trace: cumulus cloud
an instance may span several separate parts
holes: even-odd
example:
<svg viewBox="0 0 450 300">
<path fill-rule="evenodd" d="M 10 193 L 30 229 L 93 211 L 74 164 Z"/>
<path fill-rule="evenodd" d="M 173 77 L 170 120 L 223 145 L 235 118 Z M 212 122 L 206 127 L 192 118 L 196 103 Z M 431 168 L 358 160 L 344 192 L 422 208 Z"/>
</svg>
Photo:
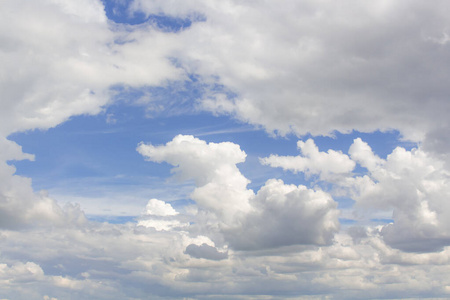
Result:
<svg viewBox="0 0 450 300">
<path fill-rule="evenodd" d="M 245 188 L 250 181 L 242 175 L 235 164 L 245 161 L 246 154 L 242 151 L 238 145 L 227 142 L 217 144 L 215 143 L 207 143 L 192 136 L 179 135 L 165 145 L 157 146 L 142 143 L 137 147 L 138 152 L 148 160 L 156 162 L 161 162 L 165 161 L 176 167 L 172 171 L 179 178 L 185 180 L 194 180 L 197 187 L 191 195 L 191 198 L 197 202 L 200 206 L 213 211 L 230 222 L 236 214 L 244 213 L 250 210 L 250 206 L 248 202 L 249 198 L 253 196 L 253 192 Z"/>
<path fill-rule="evenodd" d="M 116 84 L 136 86 L 161 84 L 165 80 L 174 80 L 182 76 L 182 72 L 172 65 L 166 57 L 170 48 L 169 36 L 159 32 L 154 28 L 148 27 L 145 32 L 134 31 L 135 37 L 127 37 L 127 32 L 107 21 L 102 3 L 98 1 L 83 1 L 79 2 L 43 0 L 30 3 L 15 1 L 5 3 L 1 16 L 2 28 L 14 28 L 14 30 L 3 31 L 0 51 L 3 66 L 1 75 L 3 79 L 0 86 L 2 92 L 1 129 L 0 133 L 4 136 L 19 130 L 53 127 L 74 115 L 99 113 L 104 105 L 108 103 L 110 94 L 109 87 Z M 121 40 L 130 40 L 130 42 L 116 43 Z M 139 43 L 131 41 L 139 37 Z"/>
<path fill-rule="evenodd" d="M 446 51 L 449 21 L 445 12 L 450 7 L 446 1 L 438 1 L 432 7 L 420 1 L 373 2 L 362 2 L 346 1 L 338 5 L 332 1 L 283 1 L 259 3 L 228 0 L 219 4 L 201 0 L 197 0 L 175 5 L 173 1 L 134 1 L 133 10 L 150 14 L 165 14 L 177 17 L 187 17 L 204 16 L 204 22 L 195 23 L 179 37 L 187 42 L 178 55 L 181 61 L 193 71 L 211 80 L 215 78 L 238 96 L 234 98 L 222 93 L 212 94 L 206 97 L 202 104 L 204 108 L 217 113 L 229 113 L 244 121 L 264 126 L 268 131 L 276 131 L 282 134 L 293 132 L 301 136 L 309 132 L 314 135 L 330 133 L 334 131 L 348 132 L 352 130 L 367 131 L 397 129 L 409 139 L 420 140 L 429 132 L 448 127 L 446 114 L 449 104 L 445 96 L 448 92 L 447 80 L 449 73 L 444 63 L 449 57 Z"/>
<path fill-rule="evenodd" d="M 214 2 L 205 0 L 175 1 L 132 1 L 130 11 L 202 20 L 179 32 L 164 32 L 149 23 L 134 27 L 115 24 L 107 19 L 101 1 L 46 0 L 29 2 L 20 0 L 3 2 L 0 12 L 1 109 L 0 114 L 0 237 L 1 244 L 0 287 L 3 297 L 14 299 L 114 299 L 159 297 L 198 298 L 221 294 L 231 298 L 307 294 L 340 299 L 363 298 L 448 297 L 450 293 L 449 269 L 450 251 L 448 144 L 448 58 L 448 3 L 441 0 L 429 5 L 419 1 L 336 2 L 332 1 L 272 1 L 260 2 L 228 0 Z M 264 164 L 310 175 L 347 191 L 347 196 L 356 201 L 356 213 L 365 208 L 368 220 L 381 210 L 392 216 L 393 223 L 376 226 L 366 225 L 339 232 L 337 204 L 329 193 L 299 185 L 286 184 L 280 179 L 270 179 L 256 193 L 247 188 L 249 181 L 236 166 L 246 160 L 246 153 L 235 143 L 208 143 L 190 136 L 179 135 L 165 145 L 140 144 L 138 151 L 149 161 L 170 163 L 177 178 L 195 182 L 191 196 L 196 203 L 187 217 L 162 200 L 151 199 L 136 224 L 102 224 L 88 221 L 77 205 L 60 206 L 44 192 L 33 191 L 30 179 L 18 176 L 9 161 L 35 158 L 7 139 L 12 132 L 53 127 L 75 115 L 96 114 L 112 101 L 112 86 L 159 86 L 174 80 L 186 80 L 186 73 L 193 73 L 207 87 L 198 106 L 216 114 L 230 114 L 243 121 L 262 126 L 269 132 L 319 135 L 340 132 L 398 129 L 405 138 L 423 142 L 411 151 L 399 147 L 385 158 L 378 157 L 366 142 L 356 139 L 347 154 L 332 150 L 320 152 L 312 140 L 298 142 L 299 156 L 270 156 L 261 160 Z M 365 175 L 351 174 L 357 164 L 366 169 Z"/>
<path fill-rule="evenodd" d="M 146 206 L 146 210 L 145 213 L 146 215 L 161 216 L 173 216 L 178 214 L 178 212 L 168 203 L 166 203 L 157 199 L 151 199 Z"/>
<path fill-rule="evenodd" d="M 322 180 L 331 180 L 334 175 L 339 174 L 346 174 L 351 172 L 355 166 L 355 162 L 351 160 L 348 156 L 339 151 L 329 150 L 326 152 L 320 152 L 312 139 L 308 139 L 306 142 L 298 141 L 297 146 L 303 156 L 284 156 L 272 155 L 268 157 L 260 159 L 261 163 L 273 167 L 280 167 L 285 170 L 289 170 L 295 173 L 299 172 L 304 173 L 307 175 L 313 175 L 318 174 Z"/>
<path fill-rule="evenodd" d="M 354 178 L 356 191 L 354 198 L 359 206 L 393 210 L 393 224 L 386 225 L 381 232 L 387 243 L 394 247 L 409 251 L 437 251 L 450 244 L 450 226 L 448 220 L 449 207 L 446 200 L 450 196 L 449 181 L 449 173 L 444 167 L 444 162 L 432 157 L 420 148 L 414 148 L 410 152 L 398 146 L 385 160 L 375 156 L 367 144 L 357 139 L 350 148 L 349 152 L 352 158 L 368 169 L 368 176 Z"/>
<path fill-rule="evenodd" d="M 327 153 L 318 151 L 312 140 L 299 144 L 304 156 L 279 156 L 273 155 L 267 158 L 261 159 L 262 163 L 296 172 L 320 174 L 320 181 L 333 186 L 336 191 L 356 201 L 356 216 L 359 210 L 365 210 L 366 218 L 375 218 L 377 212 L 383 211 L 387 212 L 393 223 L 381 226 L 380 233 L 388 245 L 406 251 L 440 251 L 445 246 L 450 245 L 450 228 L 448 220 L 449 207 L 446 201 L 450 195 L 449 184 L 449 173 L 445 166 L 445 162 L 436 158 L 420 148 L 414 148 L 409 151 L 401 147 L 396 148 L 384 159 L 374 154 L 370 146 L 358 137 L 348 149 L 349 156 L 329 150 Z M 366 169 L 368 174 L 359 175 L 350 173 L 357 164 Z M 330 174 L 340 174 L 340 180 L 336 180 Z M 306 143 L 310 143 L 310 150 L 305 151 Z"/>
<path fill-rule="evenodd" d="M 325 245 L 330 244 L 334 235 L 339 228 L 337 204 L 330 195 L 322 191 L 310 190 L 304 186 L 286 185 L 283 181 L 271 179 L 259 190 L 256 196 L 251 202 L 253 210 L 242 218 L 240 226 L 236 227 L 231 226 L 223 231 L 233 247 L 240 250 L 254 250 L 301 244 Z"/>
<path fill-rule="evenodd" d="M 367 169 L 373 171 L 382 166 L 384 161 L 372 152 L 372 150 L 368 144 L 364 142 L 359 138 L 356 138 L 353 142 L 348 151 L 353 161 L 357 162 L 358 164 Z"/>
<path fill-rule="evenodd" d="M 280 180 L 269 180 L 256 194 L 251 190 L 247 189 L 248 180 L 240 172 L 236 164 L 244 161 L 246 154 L 235 144 L 229 142 L 225 143 L 208 143 L 192 136 L 179 135 L 165 145 L 156 146 L 141 143 L 137 149 L 147 160 L 158 162 L 165 161 L 177 167 L 172 170 L 182 179 L 194 179 L 197 185 L 191 195 L 192 200 L 196 201 L 199 207 L 215 213 L 220 221 L 221 230 L 232 247 L 239 250 L 254 250 L 299 244 L 313 244 L 322 245 L 330 243 L 334 234 L 339 228 L 337 215 L 336 204 L 329 194 L 322 191 L 312 191 L 303 186 L 286 185 Z"/>
<path fill-rule="evenodd" d="M 37 193 L 34 192 L 31 185 L 31 179 L 19 176 L 14 174 L 15 168 L 5 162 L 0 162 L 0 227 L 9 229 L 26 227 L 38 225 L 49 225 L 53 224 L 61 226 L 66 224 L 70 226 L 77 226 L 81 225 L 87 221 L 80 207 L 70 204 L 63 208 L 58 205 L 55 200 L 49 197 L 45 192 Z"/>
<path fill-rule="evenodd" d="M 174 217 L 180 214 L 169 204 L 157 199 L 151 199 L 146 206 L 146 209 L 144 213 L 139 219 L 137 225 L 139 226 L 143 226 L 147 228 L 153 228 L 158 231 L 166 231 L 173 230 L 179 228 L 187 227 L 189 224 L 181 221 Z"/>
<path fill-rule="evenodd" d="M 0 59 L 2 63 L 0 89 L 2 95 L 0 114 L 0 176 L 2 183 L 0 187 L 0 204 L 1 226 L 15 227 L 21 224 L 61 222 L 66 218 L 62 209 L 50 197 L 34 194 L 29 179 L 14 175 L 15 169 L 7 164 L 7 160 L 33 159 L 32 154 L 24 154 L 19 146 L 6 139 L 10 134 L 19 131 L 35 129 L 47 129 L 57 125 L 75 115 L 99 113 L 111 99 L 111 86 L 116 85 L 132 86 L 159 85 L 167 81 L 183 78 L 184 72 L 173 65 L 168 58 L 171 47 L 171 36 L 159 31 L 155 27 L 150 25 L 143 30 L 129 31 L 125 28 L 108 21 L 101 1 L 89 1 L 43 0 L 30 3 L 22 1 L 9 1 L 3 4 L 0 14 L 0 24 L 3 29 L 0 39 Z"/>
</svg>

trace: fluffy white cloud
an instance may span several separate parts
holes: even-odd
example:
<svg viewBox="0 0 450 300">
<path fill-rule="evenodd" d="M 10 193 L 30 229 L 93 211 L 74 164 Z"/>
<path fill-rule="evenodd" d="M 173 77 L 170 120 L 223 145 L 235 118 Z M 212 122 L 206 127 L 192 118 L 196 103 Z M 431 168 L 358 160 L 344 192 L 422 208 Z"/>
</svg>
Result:
<svg viewBox="0 0 450 300">
<path fill-rule="evenodd" d="M 37 225 L 50 225 L 52 224 L 62 226 L 66 224 L 70 226 L 75 225 L 75 226 L 82 225 L 86 220 L 79 207 L 69 204 L 62 209 L 55 201 L 43 192 L 36 194 L 31 187 L 31 179 L 15 175 L 14 176 L 15 168 L 4 162 L 0 162 L 0 228 L 19 228 Z"/>
<path fill-rule="evenodd" d="M 183 224 L 179 222 L 181 221 L 175 220 L 154 219 L 142 219 L 138 221 L 138 225 L 141 226 L 148 228 L 153 228 L 158 231 L 167 231 L 172 230 L 178 228 L 186 227 L 188 224 Z"/>
<path fill-rule="evenodd" d="M 366 168 L 372 172 L 374 171 L 383 165 L 384 161 L 372 152 L 372 150 L 368 144 L 364 142 L 359 138 L 356 138 L 353 142 L 348 151 L 352 159 L 363 167 Z"/>
<path fill-rule="evenodd" d="M 337 216 L 336 204 L 329 194 L 322 191 L 312 191 L 303 186 L 286 185 L 280 180 L 269 180 L 256 194 L 251 190 L 247 189 L 248 180 L 241 174 L 236 164 L 245 161 L 246 154 L 235 143 L 208 143 L 192 136 L 179 135 L 165 145 L 155 146 L 148 144 L 140 144 L 137 149 L 148 160 L 158 162 L 165 161 L 177 167 L 172 170 L 182 179 L 194 179 L 196 186 L 190 197 L 197 203 L 199 207 L 215 213 L 219 220 L 220 229 L 231 246 L 239 250 L 254 250 L 299 244 L 313 244 L 322 245 L 330 243 L 334 234 L 338 230 L 339 224 Z"/>
<path fill-rule="evenodd" d="M 170 204 L 160 200 L 156 199 L 151 199 L 146 206 L 146 209 L 143 215 L 139 219 L 137 226 L 143 226 L 147 228 L 153 228 L 158 231 L 167 231 L 185 227 L 189 225 L 188 223 L 184 223 L 173 217 L 179 214 Z"/>
<path fill-rule="evenodd" d="M 449 172 L 445 167 L 445 163 L 419 147 L 408 151 L 400 147 L 395 148 L 392 153 L 383 159 L 374 154 L 370 146 L 357 137 L 350 147 L 348 152 L 350 156 L 330 150 L 326 153 L 318 151 L 312 140 L 299 144 L 304 156 L 282 156 L 272 155 L 268 158 L 260 159 L 262 163 L 275 167 L 281 167 L 286 170 L 308 174 L 320 174 L 320 182 L 334 186 L 331 190 L 341 196 L 346 196 L 356 201 L 353 217 L 367 220 L 376 219 L 379 212 L 385 212 L 387 217 L 393 219 L 393 223 L 382 226 L 380 230 L 380 234 L 388 245 L 406 251 L 440 251 L 445 246 L 450 245 L 450 226 L 449 219 L 450 207 L 446 200 L 450 197 L 449 180 Z M 367 174 L 360 175 L 351 173 L 357 163 L 367 170 Z M 331 176 L 333 174 L 341 174 L 338 178 Z M 309 151 L 306 146 L 309 142 Z"/>
<path fill-rule="evenodd" d="M 151 199 L 146 206 L 146 210 L 145 213 L 146 215 L 159 216 L 173 216 L 178 214 L 178 212 L 168 203 L 164 203 L 166 202 L 156 199 Z"/>
<path fill-rule="evenodd" d="M 339 151 L 329 150 L 326 152 L 320 152 L 312 139 L 308 139 L 306 142 L 298 141 L 297 146 L 303 156 L 284 156 L 272 155 L 269 157 L 260 159 L 261 163 L 273 167 L 280 167 L 285 170 L 289 170 L 295 173 L 299 172 L 304 173 L 307 175 L 318 174 L 322 180 L 331 180 L 337 174 L 346 174 L 351 172 L 355 166 L 355 162 L 351 160 L 348 156 Z"/>
<path fill-rule="evenodd" d="M 369 146 L 357 138 L 350 148 L 349 153 L 353 159 L 368 169 L 368 175 L 355 178 L 355 190 L 354 198 L 359 206 L 389 210 L 393 210 L 393 224 L 386 225 L 381 232 L 387 243 L 394 247 L 409 251 L 437 251 L 450 244 L 450 226 L 449 219 L 450 207 L 446 200 L 450 196 L 449 181 L 449 173 L 444 167 L 444 162 L 434 158 L 419 148 L 408 151 L 398 146 L 385 160 L 374 155 Z"/>
<path fill-rule="evenodd" d="M 204 16 L 204 22 L 195 23 L 179 37 L 185 41 L 183 49 L 177 55 L 183 63 L 195 72 L 211 80 L 218 77 L 218 82 L 236 94 L 236 98 L 229 98 L 224 94 L 212 94 L 203 101 L 203 107 L 217 113 L 230 113 L 245 121 L 262 125 L 269 131 L 277 131 L 282 134 L 293 132 L 300 135 L 310 132 L 315 135 L 328 134 L 335 130 L 347 133 L 353 129 L 364 131 L 398 129 L 408 138 L 419 140 L 430 134 L 445 134 L 448 123 L 446 113 L 450 105 L 447 100 L 449 72 L 444 62 L 448 61 L 448 35 L 449 21 L 445 12 L 450 8 L 446 1 L 437 1 L 432 6 L 419 1 L 357 1 L 347 1 L 337 4 L 333 1 L 276 1 L 260 2 L 228 0 L 218 3 L 202 0 L 185 1 L 181 4 L 173 1 L 137 1 L 133 3 L 133 10 L 156 14 L 160 13 L 178 17 L 195 19 L 199 15 Z"/>
<path fill-rule="evenodd" d="M 42 195 L 35 195 L 31 189 L 31 180 L 14 175 L 15 168 L 6 164 L 6 160 L 33 159 L 32 155 L 24 154 L 19 146 L 5 138 L 13 132 L 39 128 L 46 129 L 57 125 L 75 115 L 99 113 L 104 105 L 111 101 L 111 86 L 116 85 L 132 86 L 159 85 L 167 81 L 183 78 L 184 72 L 173 65 L 168 58 L 172 43 L 173 35 L 164 33 L 151 26 L 132 32 L 107 20 L 102 1 L 93 1 L 41 0 L 30 3 L 26 1 L 8 1 L 2 4 L 0 15 L 0 59 L 2 66 L 0 73 L 1 108 L 0 113 L 0 166 L 0 213 L 2 226 L 13 227 L 30 223 L 62 222 L 67 217 L 54 200 Z"/>
<path fill-rule="evenodd" d="M 108 91 L 111 85 L 118 84 L 135 86 L 160 84 L 166 80 L 180 78 L 182 72 L 172 65 L 167 58 L 171 44 L 171 35 L 164 34 L 149 26 L 145 31 L 137 31 L 132 34 L 109 22 L 106 17 L 102 3 L 98 1 L 80 1 L 76 3 L 65 0 L 43 0 L 30 3 L 22 1 L 9 1 L 4 3 L 0 20 L 2 28 L 10 28 L 14 30 L 3 30 L 1 35 L 0 58 L 2 64 L 0 89 L 2 93 L 2 102 L 0 134 L 4 136 L 19 130 L 52 127 L 77 114 L 95 114 L 101 111 L 101 107 L 108 103 L 110 94 Z"/>
<path fill-rule="evenodd" d="M 231 222 L 236 214 L 243 213 L 250 211 L 249 198 L 253 196 L 253 192 L 245 188 L 250 181 L 242 175 L 235 164 L 245 161 L 246 154 L 235 144 L 227 142 L 218 144 L 214 143 L 207 143 L 192 136 L 187 136 L 179 135 L 165 145 L 158 146 L 154 146 L 150 144 L 140 144 L 137 150 L 141 154 L 148 160 L 159 162 L 165 161 L 176 167 L 172 170 L 178 178 L 185 180 L 194 180 L 197 187 L 192 193 L 191 198 L 197 202 L 201 207 L 211 210 L 227 220 L 227 222 Z"/>
</svg>

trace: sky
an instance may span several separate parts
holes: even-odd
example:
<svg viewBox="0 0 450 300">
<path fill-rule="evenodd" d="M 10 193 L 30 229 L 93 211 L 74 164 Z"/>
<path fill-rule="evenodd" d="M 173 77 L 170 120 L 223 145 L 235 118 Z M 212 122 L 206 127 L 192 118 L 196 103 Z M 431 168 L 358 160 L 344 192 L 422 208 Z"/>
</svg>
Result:
<svg viewBox="0 0 450 300">
<path fill-rule="evenodd" d="M 382 0 L 378 1 L 286 0 L 273 1 L 209 0 L 3 0 L 0 6 L 0 299 L 414 299 L 449 299 L 450 293 L 450 126 L 449 121 L 450 5 L 449 1 Z"/>
</svg>

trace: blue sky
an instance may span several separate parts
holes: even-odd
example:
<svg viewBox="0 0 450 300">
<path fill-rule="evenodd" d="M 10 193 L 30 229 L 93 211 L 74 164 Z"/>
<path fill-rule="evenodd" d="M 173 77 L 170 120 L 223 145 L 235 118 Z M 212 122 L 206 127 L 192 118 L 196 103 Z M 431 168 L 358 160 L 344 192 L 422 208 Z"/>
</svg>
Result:
<svg viewBox="0 0 450 300">
<path fill-rule="evenodd" d="M 296 145 L 298 140 L 306 140 L 312 136 L 298 137 L 292 134 L 282 137 L 268 135 L 264 130 L 244 123 L 227 116 L 214 116 L 208 113 L 192 111 L 184 115 L 161 114 L 149 115 L 143 107 L 126 103 L 118 103 L 107 108 L 101 113 L 95 116 L 76 116 L 54 128 L 43 131 L 37 130 L 11 134 L 10 139 L 21 145 L 25 153 L 33 153 L 36 157 L 34 161 L 25 160 L 13 162 L 17 170 L 15 174 L 32 178 L 34 190 L 44 190 L 63 196 L 79 197 L 78 201 L 82 203 L 84 196 L 91 203 L 90 207 L 85 207 L 85 213 L 91 218 L 98 218 L 99 209 L 108 204 L 103 201 L 96 206 L 95 199 L 109 197 L 111 202 L 130 201 L 123 199 L 123 193 L 135 193 L 134 199 L 140 209 L 150 198 L 160 196 L 162 192 L 167 197 L 168 190 L 177 185 L 177 182 L 170 182 L 170 165 L 145 162 L 135 149 L 140 142 L 150 142 L 154 144 L 164 144 L 178 134 L 193 135 L 206 141 L 218 143 L 228 141 L 238 144 L 247 153 L 247 160 L 238 166 L 241 171 L 251 182 L 249 187 L 257 191 L 269 178 L 282 178 L 286 183 L 314 185 L 301 174 L 295 174 L 261 165 L 258 159 L 274 153 L 294 156 L 299 154 Z M 373 152 L 385 159 L 398 144 L 410 150 L 414 144 L 410 142 L 401 142 L 399 132 L 387 132 L 366 133 L 356 132 L 345 134 L 335 133 L 330 137 L 316 137 L 315 142 L 321 151 L 334 150 L 347 152 L 354 139 L 359 137 L 373 146 Z M 141 212 L 134 207 L 128 211 L 124 211 L 122 206 L 122 211 L 106 210 L 103 217 L 113 218 L 119 216 L 138 217 Z M 189 195 L 176 193 L 170 196 L 164 201 L 180 201 L 173 206 L 182 205 Z M 195 100 L 196 95 L 195 90 L 191 96 L 187 90 L 186 97 Z M 120 96 L 131 100 L 134 96 L 125 94 Z M 171 187 L 166 189 L 162 188 L 166 182 Z M 349 206 L 345 201 L 339 205 Z"/>
<path fill-rule="evenodd" d="M 0 57 L 3 67 L 0 73 L 0 215 L 0 298 L 5 299 L 306 299 L 447 299 L 450 293 L 449 269 L 450 255 L 450 175 L 448 100 L 449 23 L 447 2 L 425 3 L 418 1 L 344 1 L 338 5 L 333 1 L 238 1 L 44 0 L 32 1 L 6 1 L 0 15 Z"/>
</svg>

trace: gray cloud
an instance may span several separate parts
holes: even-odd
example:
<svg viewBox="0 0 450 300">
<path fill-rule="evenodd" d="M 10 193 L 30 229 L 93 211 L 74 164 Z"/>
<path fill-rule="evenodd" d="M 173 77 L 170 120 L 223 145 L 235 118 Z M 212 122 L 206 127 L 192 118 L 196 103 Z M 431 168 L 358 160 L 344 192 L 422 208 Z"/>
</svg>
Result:
<svg viewBox="0 0 450 300">
<path fill-rule="evenodd" d="M 270 179 L 259 191 L 256 196 L 251 202 L 254 210 L 241 218 L 239 226 L 228 226 L 224 228 L 224 233 L 231 246 L 238 250 L 258 250 L 293 245 L 326 245 L 331 243 L 334 235 L 339 229 L 337 204 L 327 193 L 308 189 L 304 186 L 285 185 L 281 180 Z"/>
<path fill-rule="evenodd" d="M 448 81 L 450 74 L 446 65 L 450 58 L 447 48 L 449 41 L 449 21 L 445 12 L 450 8 L 447 1 L 437 1 L 430 5 L 421 1 L 369 2 L 344 1 L 338 5 L 332 1 L 283 1 L 258 3 L 227 0 L 218 5 L 202 0 L 196 0 L 177 5 L 170 1 L 134 1 L 134 8 L 145 13 L 165 13 L 169 15 L 185 17 L 197 12 L 205 16 L 207 21 L 194 24 L 178 37 L 187 45 L 178 54 L 180 61 L 190 69 L 209 80 L 216 80 L 236 94 L 234 99 L 222 93 L 204 95 L 203 108 L 214 112 L 231 114 L 244 121 L 264 126 L 267 130 L 286 134 L 290 132 L 300 135 L 310 132 L 315 135 L 328 134 L 335 130 L 346 132 L 353 130 L 366 131 L 398 129 L 408 138 L 418 141 L 423 140 L 427 133 L 443 127 L 448 128 L 446 112 L 450 109 L 446 96 L 449 92 Z"/>
<path fill-rule="evenodd" d="M 185 253 L 195 258 L 202 258 L 210 260 L 220 260 L 227 259 L 228 257 L 228 252 L 220 252 L 214 247 L 208 245 L 204 243 L 205 244 L 199 245 L 191 244 L 186 247 Z"/>
</svg>

